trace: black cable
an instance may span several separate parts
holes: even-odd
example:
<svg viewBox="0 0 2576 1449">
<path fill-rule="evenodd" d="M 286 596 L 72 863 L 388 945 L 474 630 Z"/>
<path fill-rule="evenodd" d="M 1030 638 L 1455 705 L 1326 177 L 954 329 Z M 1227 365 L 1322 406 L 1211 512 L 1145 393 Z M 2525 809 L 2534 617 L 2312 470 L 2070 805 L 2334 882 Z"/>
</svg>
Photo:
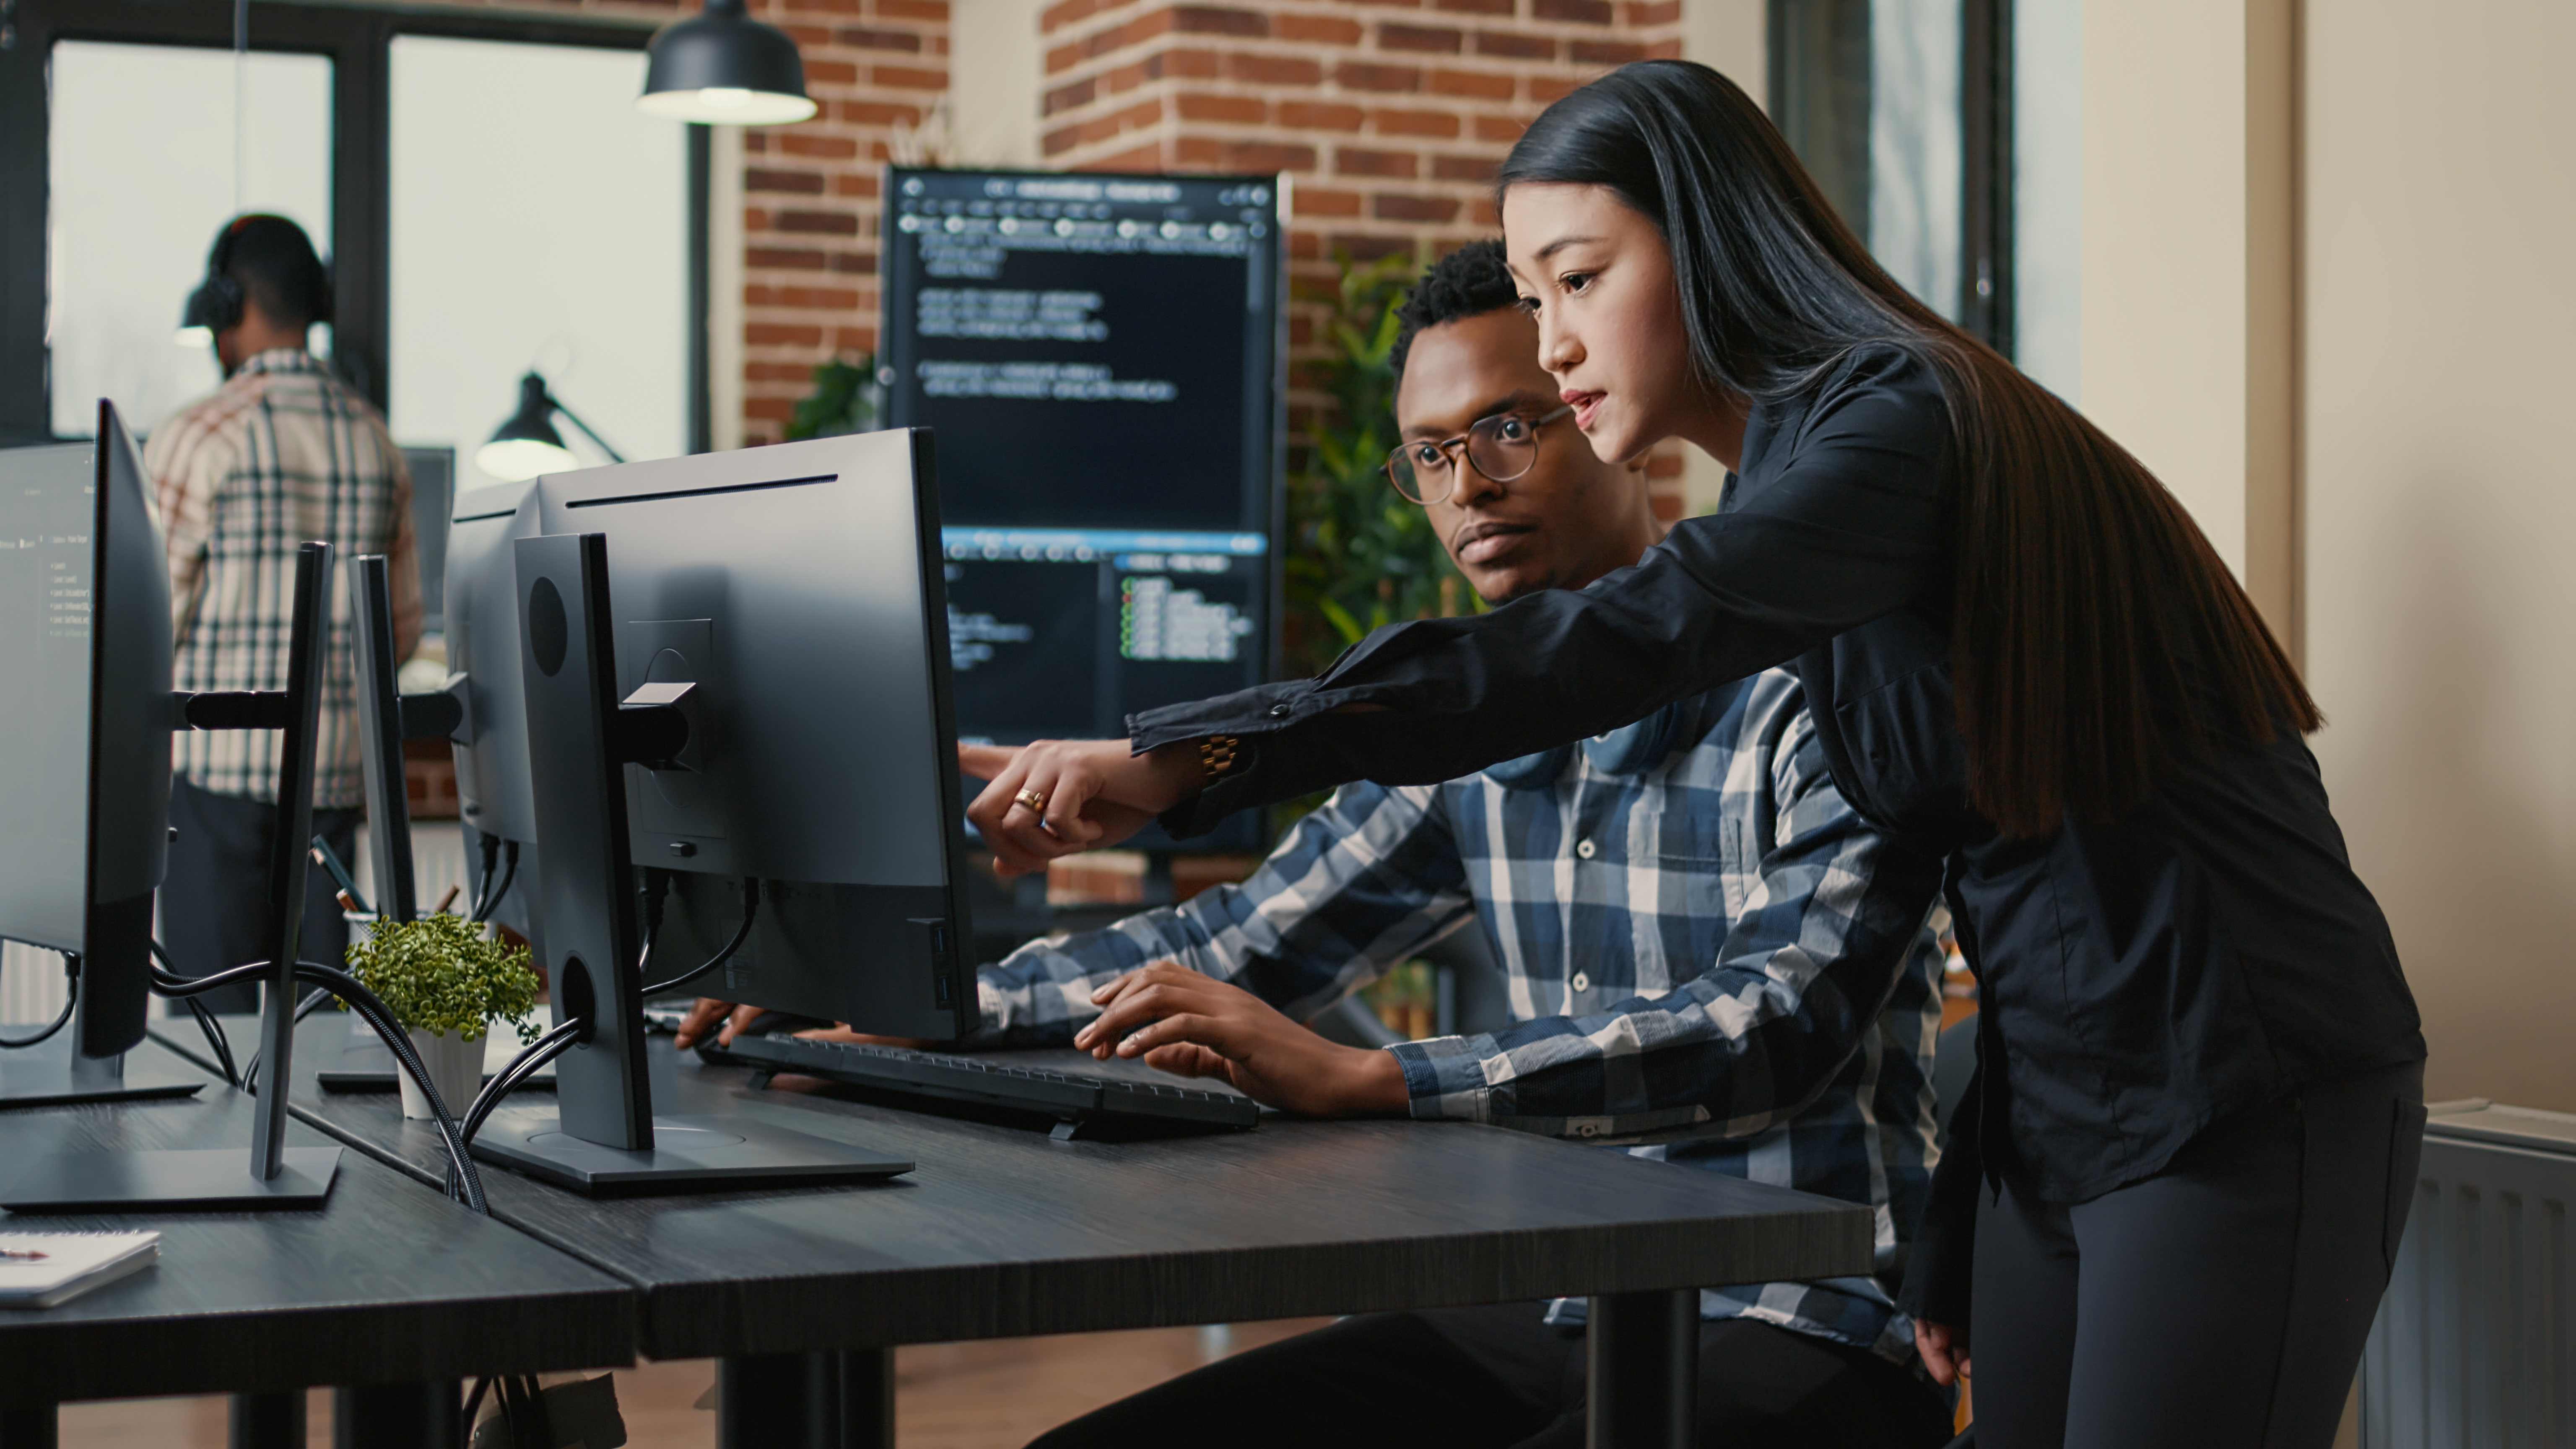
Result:
<svg viewBox="0 0 2576 1449">
<path fill-rule="evenodd" d="M 242 1087 L 243 1081 L 231 1052 L 228 1035 L 213 1012 L 194 996 L 179 997 L 196 1021 L 228 1084 L 237 1089 Z M 175 966 L 156 938 L 148 942 L 151 956 L 175 977 Z"/>
<path fill-rule="evenodd" d="M 477 924 L 483 923 L 497 910 L 514 884 L 519 863 L 520 845 L 516 840 L 506 841 L 505 866 L 500 883 L 488 901 L 482 902 L 470 919 Z"/>
<path fill-rule="evenodd" d="M 468 907 L 468 920 L 480 921 L 486 913 L 485 895 L 489 891 L 498 867 L 501 837 L 478 833 L 479 852 L 481 857 L 481 869 L 476 878 L 475 894 Z"/>
<path fill-rule="evenodd" d="M 578 1042 L 588 1026 L 587 1019 L 576 1018 L 553 1027 L 524 1049 L 482 1089 L 471 1106 L 462 1126 L 463 1137 L 469 1145 L 484 1122 L 504 1097 L 531 1078 L 539 1070 Z"/>
<path fill-rule="evenodd" d="M 56 1035 L 73 1017 L 79 1001 L 79 972 L 77 956 L 66 951 L 63 955 L 66 965 L 68 982 L 67 1003 L 53 1022 L 32 1037 L 14 1040 L 0 1036 L 0 1050 L 29 1048 L 41 1044 Z"/>
<path fill-rule="evenodd" d="M 183 1002 L 197 1022 L 227 1084 L 237 1089 L 243 1087 L 243 1080 L 232 1056 L 227 1033 L 210 1009 L 194 997 L 187 997 Z"/>
<path fill-rule="evenodd" d="M 292 1023 L 300 1024 L 318 1008 L 334 998 L 329 990 L 317 989 L 308 993 L 299 1003 L 292 1016 Z M 260 1053 L 254 1052 L 241 1070 L 237 1085 L 246 1090 L 256 1090 L 257 1073 L 260 1065 Z"/>
<path fill-rule="evenodd" d="M 506 1440 L 511 1449 L 519 1449 L 520 1440 L 515 1403 L 515 1382 L 511 1377 L 505 1376 L 497 1380 L 495 1394 L 503 1421 Z"/>
<path fill-rule="evenodd" d="M 723 966 L 747 942 L 757 916 L 760 899 L 758 878 L 746 877 L 744 883 L 744 917 L 733 938 L 709 960 L 695 968 L 663 982 L 644 987 L 641 995 L 645 1000 L 677 990 Z"/>
<path fill-rule="evenodd" d="M 472 1211 L 489 1215 L 480 1180 L 466 1151 L 460 1125 L 445 1104 L 418 1053 L 386 1004 L 349 973 L 311 962 L 297 962 L 292 975 L 308 983 L 325 986 L 369 1022 L 431 1105 L 449 1161 L 448 1194 L 465 1202 Z M 155 968 L 150 988 L 157 994 L 185 999 L 240 981 L 258 979 L 270 971 L 269 963 L 259 961 L 192 980 Z"/>
<path fill-rule="evenodd" d="M 311 962 L 297 962 L 294 976 L 309 983 L 324 986 L 368 1019 L 429 1102 L 450 1161 L 449 1195 L 460 1197 L 472 1211 L 487 1215 L 489 1211 L 478 1174 L 473 1166 L 459 1122 L 449 1110 L 410 1039 L 385 1003 L 351 974 Z"/>
</svg>

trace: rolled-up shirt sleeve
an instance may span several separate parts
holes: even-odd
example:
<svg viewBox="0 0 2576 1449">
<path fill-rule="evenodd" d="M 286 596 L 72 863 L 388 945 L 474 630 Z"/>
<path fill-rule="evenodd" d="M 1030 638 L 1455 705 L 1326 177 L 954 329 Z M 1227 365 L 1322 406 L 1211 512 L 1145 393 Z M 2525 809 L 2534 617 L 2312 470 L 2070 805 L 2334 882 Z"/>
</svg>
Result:
<svg viewBox="0 0 2576 1449">
<path fill-rule="evenodd" d="M 977 974 L 982 1026 L 966 1039 L 969 1046 L 1064 1046 L 1080 1023 L 1098 1015 L 1090 994 L 1124 974 L 1163 959 L 1241 987 L 1296 1020 L 1309 1018 L 1472 919 L 1474 905 L 1456 846 L 1429 789 L 1390 789 L 1361 783 L 1344 789 L 1302 820 L 1245 883 L 1215 887 L 1179 905 L 1142 912 L 1098 931 L 1031 943 Z"/>
<path fill-rule="evenodd" d="M 1842 1072 L 1918 953 L 1934 950 L 1924 924 L 1940 880 L 1940 860 L 1906 848 L 1867 828 L 1834 788 L 1804 714 L 1773 760 L 1776 807 L 1774 842 L 1718 956 L 1706 971 L 1662 995 L 1633 997 L 1594 1014 L 1538 1018 L 1493 1033 L 1397 1044 L 1416 1118 L 1462 1118 L 1578 1137 L 1621 1137 L 1688 1129 L 1748 1137 L 1778 1125 L 1804 1108 Z"/>
</svg>

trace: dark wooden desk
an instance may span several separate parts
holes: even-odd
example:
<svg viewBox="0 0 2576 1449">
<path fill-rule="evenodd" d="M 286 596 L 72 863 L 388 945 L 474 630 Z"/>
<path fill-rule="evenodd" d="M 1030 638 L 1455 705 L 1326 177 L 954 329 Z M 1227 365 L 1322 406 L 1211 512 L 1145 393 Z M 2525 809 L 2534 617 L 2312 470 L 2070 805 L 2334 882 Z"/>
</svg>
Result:
<svg viewBox="0 0 2576 1449">
<path fill-rule="evenodd" d="M 366 1386 L 343 1395 L 341 1417 L 365 1444 L 431 1442 L 371 1433 L 364 1422 L 381 1413 L 416 1422 L 443 1402 L 450 1433 L 456 1424 L 459 1378 L 631 1364 L 636 1294 L 623 1282 L 457 1205 L 361 1152 L 345 1152 L 323 1209 L 4 1217 L 13 1231 L 156 1229 L 163 1235 L 158 1265 L 48 1310 L 0 1310 L 0 1443 L 49 1443 L 56 1402 L 111 1397 L 291 1391 L 299 1449 L 303 1389 L 317 1385 Z M 0 1166 L 43 1152 L 238 1146 L 247 1158 L 252 1100 L 214 1080 L 194 1099 L 0 1111 Z M 188 1064 L 149 1041 L 135 1053 L 155 1066 L 186 1070 Z M 290 1145 L 329 1145 L 329 1139 L 297 1125 Z"/>
<path fill-rule="evenodd" d="M 916 1173 L 885 1184 L 592 1200 L 487 1166 L 486 1194 L 500 1219 L 639 1288 L 641 1352 L 654 1358 L 726 1357 L 723 1443 L 890 1443 L 889 1345 L 1590 1295 L 1621 1380 L 1598 1411 L 1643 1414 L 1669 1399 L 1696 1332 L 1696 1285 L 1868 1273 L 1872 1218 L 1862 1207 L 1500 1129 L 1457 1124 L 1270 1120 L 1250 1133 L 1119 1143 L 1051 1141 L 1042 1128 L 911 1109 L 818 1083 L 753 1093 L 742 1070 L 699 1066 L 691 1056 L 670 1066 L 662 1112 L 743 1112 L 919 1163 Z M 434 1131 L 402 1120 L 391 1095 L 321 1094 L 309 1075 L 347 1033 L 340 1021 L 313 1020 L 299 1044 L 295 1112 L 349 1144 L 432 1183 L 441 1169 Z M 750 1415 L 771 1410 L 752 1398 L 828 1403 L 835 1391 L 853 1396 L 838 1439 Z M 1598 1442 L 1665 1442 L 1630 1430 L 1595 1434 Z M 552 1111 L 542 1091 L 507 1110 Z"/>
</svg>

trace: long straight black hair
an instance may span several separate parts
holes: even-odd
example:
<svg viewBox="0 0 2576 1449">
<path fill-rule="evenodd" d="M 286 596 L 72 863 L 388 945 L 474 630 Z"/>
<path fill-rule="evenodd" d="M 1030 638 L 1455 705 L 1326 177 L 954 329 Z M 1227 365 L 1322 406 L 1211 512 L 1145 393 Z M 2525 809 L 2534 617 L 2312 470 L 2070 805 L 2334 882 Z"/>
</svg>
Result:
<svg viewBox="0 0 2576 1449">
<path fill-rule="evenodd" d="M 1925 360 L 1940 381 L 1951 426 L 1955 573 L 1951 642 L 1955 700 L 1971 773 L 1972 803 L 2008 835 L 2044 835 L 2068 816 L 2105 820 L 2136 806 L 2178 762 L 2207 750 L 2212 726 L 2261 742 L 2323 723 L 2313 701 L 2252 604 L 2178 500 L 2136 459 L 2063 402 L 1909 294 L 1870 257 L 1760 109 L 1733 82 L 1695 62 L 1637 61 L 1557 101 L 1527 129 L 1498 174 L 1497 196 L 1524 182 L 1604 185 L 1659 228 L 1669 250 L 1694 367 L 1703 385 L 1767 401 L 1805 391 L 1858 346 L 1892 343 Z"/>
</svg>

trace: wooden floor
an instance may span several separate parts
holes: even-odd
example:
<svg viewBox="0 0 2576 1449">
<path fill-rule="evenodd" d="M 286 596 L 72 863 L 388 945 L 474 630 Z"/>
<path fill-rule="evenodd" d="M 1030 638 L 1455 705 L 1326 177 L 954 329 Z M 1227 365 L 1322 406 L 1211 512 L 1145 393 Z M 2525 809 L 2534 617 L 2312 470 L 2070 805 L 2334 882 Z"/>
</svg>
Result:
<svg viewBox="0 0 2576 1449">
<path fill-rule="evenodd" d="M 897 1351 L 899 1442 L 903 1449 L 1014 1449 L 1058 1423 L 1214 1359 L 1321 1325 L 1329 1320 L 1311 1319 L 1259 1324 L 1171 1329 L 913 1347 Z M 224 1400 L 210 1398 L 133 1401 L 66 1406 L 60 1416 L 62 1449 L 224 1449 L 226 1421 Z M 714 1445 L 712 1361 L 681 1361 L 618 1372 L 618 1396 L 633 1449 L 701 1449 Z M 330 1445 L 329 1395 L 316 1391 L 308 1405 L 309 1443 L 317 1449 Z"/>
</svg>

